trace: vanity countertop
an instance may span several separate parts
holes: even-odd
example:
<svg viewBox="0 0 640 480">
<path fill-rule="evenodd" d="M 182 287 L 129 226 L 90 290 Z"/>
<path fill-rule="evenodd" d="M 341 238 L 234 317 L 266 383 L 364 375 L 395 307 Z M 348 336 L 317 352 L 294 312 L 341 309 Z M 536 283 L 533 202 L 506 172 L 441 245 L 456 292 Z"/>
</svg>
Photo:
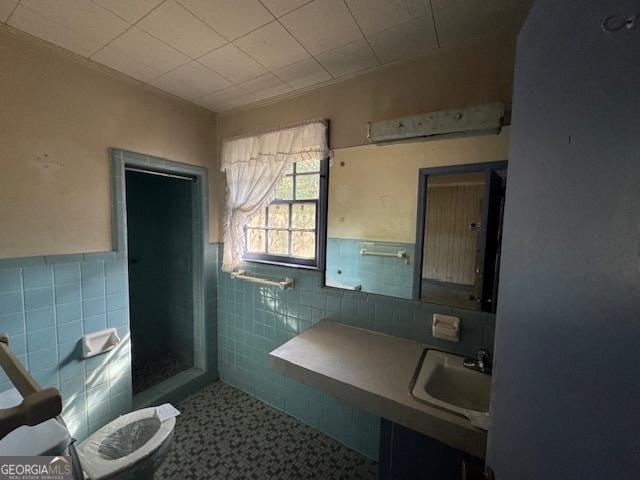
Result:
<svg viewBox="0 0 640 480">
<path fill-rule="evenodd" d="M 415 342 L 384 334 L 323 320 L 270 353 L 272 365 L 282 373 L 303 383 L 317 388 L 375 414 L 412 429 L 479 458 L 484 458 L 486 447 L 486 432 L 471 425 L 467 419 L 418 401 L 410 393 L 410 387 L 423 352 L 428 347 Z"/>
</svg>

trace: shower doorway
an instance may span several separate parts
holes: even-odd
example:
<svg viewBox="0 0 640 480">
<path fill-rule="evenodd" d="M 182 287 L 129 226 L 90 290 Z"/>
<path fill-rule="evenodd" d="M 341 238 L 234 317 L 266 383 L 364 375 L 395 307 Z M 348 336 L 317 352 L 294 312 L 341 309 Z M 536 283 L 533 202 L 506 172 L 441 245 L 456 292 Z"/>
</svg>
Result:
<svg viewBox="0 0 640 480">
<path fill-rule="evenodd" d="M 132 390 L 134 397 L 134 406 L 143 406 L 166 397 L 205 372 L 204 315 L 204 234 L 206 226 L 206 172 L 203 168 L 113 149 L 115 216 L 114 234 L 119 253 L 127 256 L 129 286 Z"/>
</svg>

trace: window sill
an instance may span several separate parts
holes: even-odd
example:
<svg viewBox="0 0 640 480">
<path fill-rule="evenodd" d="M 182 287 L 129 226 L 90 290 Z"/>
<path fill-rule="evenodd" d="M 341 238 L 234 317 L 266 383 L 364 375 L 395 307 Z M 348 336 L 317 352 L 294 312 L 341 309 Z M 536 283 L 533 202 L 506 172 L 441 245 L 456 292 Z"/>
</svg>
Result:
<svg viewBox="0 0 640 480">
<path fill-rule="evenodd" d="M 321 269 L 317 266 L 304 265 L 292 263 L 280 262 L 267 260 L 251 259 L 243 259 L 243 263 L 250 263 L 263 264 L 283 267 L 315 271 L 321 271 Z"/>
</svg>

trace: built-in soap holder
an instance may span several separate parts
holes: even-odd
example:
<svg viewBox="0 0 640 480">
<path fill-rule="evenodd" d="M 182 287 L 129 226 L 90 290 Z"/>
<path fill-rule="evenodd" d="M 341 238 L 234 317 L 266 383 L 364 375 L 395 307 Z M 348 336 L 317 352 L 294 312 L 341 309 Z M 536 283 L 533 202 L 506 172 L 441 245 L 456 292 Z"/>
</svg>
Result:
<svg viewBox="0 0 640 480">
<path fill-rule="evenodd" d="M 109 351 L 115 348 L 115 347 L 120 341 L 120 339 L 115 328 L 111 328 L 89 334 L 82 337 L 82 344 L 83 358 L 89 358 Z"/>
<path fill-rule="evenodd" d="M 460 318 L 458 317 L 440 314 L 434 314 L 432 322 L 432 334 L 434 338 L 438 338 L 453 342 L 460 342 Z"/>
</svg>

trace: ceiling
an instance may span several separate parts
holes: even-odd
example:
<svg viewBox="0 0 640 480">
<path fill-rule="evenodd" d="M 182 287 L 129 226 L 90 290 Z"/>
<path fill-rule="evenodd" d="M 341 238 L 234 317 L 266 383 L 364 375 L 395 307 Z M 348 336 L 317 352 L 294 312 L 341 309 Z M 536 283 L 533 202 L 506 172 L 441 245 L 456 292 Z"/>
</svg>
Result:
<svg viewBox="0 0 640 480">
<path fill-rule="evenodd" d="M 342 79 L 406 58 L 420 56 L 436 49 L 458 45 L 474 37 L 502 28 L 512 28 L 521 22 L 531 2 L 524 0 L 0 0 L 0 21 L 174 95 L 214 111 L 223 111 Z"/>
</svg>

